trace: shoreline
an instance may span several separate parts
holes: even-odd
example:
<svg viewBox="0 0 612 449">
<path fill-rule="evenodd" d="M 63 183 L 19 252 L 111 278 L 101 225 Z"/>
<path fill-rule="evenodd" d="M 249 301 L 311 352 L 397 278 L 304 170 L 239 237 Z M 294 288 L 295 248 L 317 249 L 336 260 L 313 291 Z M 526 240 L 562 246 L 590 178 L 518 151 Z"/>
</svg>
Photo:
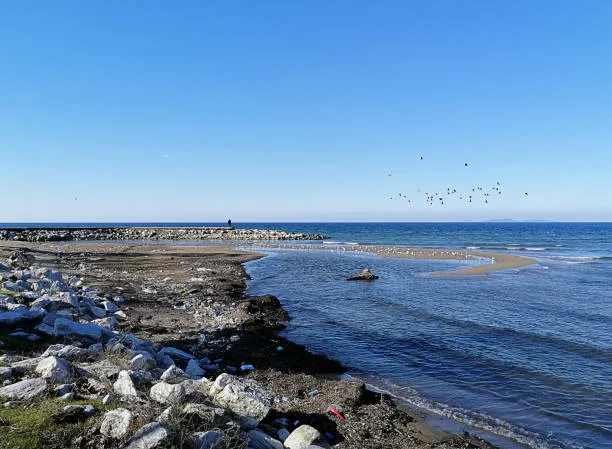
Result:
<svg viewBox="0 0 612 449">
<path fill-rule="evenodd" d="M 265 257 L 258 253 L 239 251 L 229 245 L 189 246 L 103 243 L 44 243 L 0 242 L 0 256 L 16 249 L 34 256 L 37 264 L 63 270 L 68 274 L 80 271 L 89 284 L 102 291 L 119 291 L 126 299 L 126 312 L 131 319 L 120 329 L 160 344 L 193 349 L 205 328 L 208 342 L 199 346 L 211 360 L 222 359 L 227 368 L 249 362 L 257 368 L 246 377 L 256 380 L 279 396 L 293 398 L 290 402 L 274 405 L 275 413 L 296 418 L 328 432 L 333 436 L 332 447 L 340 449 L 393 447 L 410 449 L 433 448 L 490 448 L 495 447 L 479 438 L 448 434 L 426 424 L 418 413 L 410 412 L 387 395 L 365 390 L 361 382 L 332 379 L 346 370 L 338 362 L 325 356 L 310 353 L 304 346 L 295 344 L 277 334 L 286 327 L 287 314 L 274 297 L 248 297 L 245 292 L 247 274 L 243 262 Z M 212 297 L 206 308 L 208 315 L 200 320 L 187 305 L 199 297 L 199 292 L 204 291 Z M 345 404 L 346 421 L 337 421 L 323 412 L 329 403 Z M 316 390 L 321 392 L 312 397 L 305 393 Z M 178 301 L 172 298 L 179 293 Z"/>
<path fill-rule="evenodd" d="M 427 248 L 415 248 L 395 246 L 367 245 L 346 245 L 337 247 L 327 246 L 320 246 L 312 244 L 294 244 L 284 245 L 269 243 L 260 243 L 259 247 L 274 249 L 308 249 L 334 251 L 342 247 L 342 251 L 355 252 L 367 252 L 381 257 L 435 260 L 466 260 L 489 259 L 491 263 L 477 265 L 463 269 L 447 271 L 431 272 L 430 275 L 437 276 L 472 275 L 485 275 L 490 272 L 527 266 L 538 263 L 536 259 L 528 257 L 496 252 L 489 252 L 465 250 Z"/>
</svg>

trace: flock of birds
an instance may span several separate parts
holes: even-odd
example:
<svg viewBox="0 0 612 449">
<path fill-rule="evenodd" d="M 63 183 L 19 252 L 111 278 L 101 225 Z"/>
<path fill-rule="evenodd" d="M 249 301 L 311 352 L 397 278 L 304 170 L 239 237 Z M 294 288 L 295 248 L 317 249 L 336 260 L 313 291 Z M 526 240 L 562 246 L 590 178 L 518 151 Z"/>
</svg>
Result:
<svg viewBox="0 0 612 449">
<path fill-rule="evenodd" d="M 498 180 L 495 185 L 488 187 L 481 185 L 472 186 L 471 189 L 464 193 L 459 192 L 455 187 L 450 186 L 435 192 L 424 192 L 424 198 L 427 205 L 431 206 L 437 203 L 443 206 L 451 199 L 457 198 L 465 203 L 482 202 L 487 205 L 491 197 L 502 195 L 502 183 Z M 405 200 L 411 205 L 413 201 L 404 193 L 399 192 L 396 197 L 390 196 L 390 200 L 396 199 Z M 464 167 L 468 167 L 468 162 L 464 162 Z M 423 194 L 419 188 L 416 193 Z M 524 192 L 524 196 L 529 196 L 528 192 Z M 424 156 L 420 156 L 420 160 L 424 160 Z M 387 176 L 392 177 L 391 172 Z"/>
</svg>

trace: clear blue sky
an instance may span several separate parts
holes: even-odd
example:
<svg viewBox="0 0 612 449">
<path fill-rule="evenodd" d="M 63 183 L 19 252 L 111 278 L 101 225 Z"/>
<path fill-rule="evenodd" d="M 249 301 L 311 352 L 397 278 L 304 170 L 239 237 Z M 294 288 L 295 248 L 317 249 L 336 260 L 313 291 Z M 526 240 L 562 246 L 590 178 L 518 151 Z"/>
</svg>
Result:
<svg viewBox="0 0 612 449">
<path fill-rule="evenodd" d="M 496 218 L 612 221 L 612 2 L 555 0 L 339 1 L 133 1 L 15 1 L 0 2 L 0 151 L 2 196 L 0 222 L 161 221 L 233 221 L 472 220 Z M 463 192 L 476 185 L 490 186 L 501 180 L 503 193 L 488 203 L 450 200 L 443 205 L 426 206 L 423 192 L 443 191 L 449 186 Z M 401 192 L 412 200 L 411 204 L 396 197 Z"/>
</svg>

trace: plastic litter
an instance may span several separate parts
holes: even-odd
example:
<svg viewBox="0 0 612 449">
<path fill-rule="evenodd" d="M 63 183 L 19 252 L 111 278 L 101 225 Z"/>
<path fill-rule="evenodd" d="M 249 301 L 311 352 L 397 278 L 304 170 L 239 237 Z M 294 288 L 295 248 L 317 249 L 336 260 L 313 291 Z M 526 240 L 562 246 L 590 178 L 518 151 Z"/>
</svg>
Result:
<svg viewBox="0 0 612 449">
<path fill-rule="evenodd" d="M 328 408 L 326 412 L 331 413 L 336 416 L 341 420 L 345 420 L 345 418 L 342 414 L 342 407 L 338 405 L 334 404 L 331 404 Z"/>
<path fill-rule="evenodd" d="M 319 394 L 319 390 L 314 390 L 312 391 L 307 394 L 309 397 L 313 397 Z"/>
</svg>

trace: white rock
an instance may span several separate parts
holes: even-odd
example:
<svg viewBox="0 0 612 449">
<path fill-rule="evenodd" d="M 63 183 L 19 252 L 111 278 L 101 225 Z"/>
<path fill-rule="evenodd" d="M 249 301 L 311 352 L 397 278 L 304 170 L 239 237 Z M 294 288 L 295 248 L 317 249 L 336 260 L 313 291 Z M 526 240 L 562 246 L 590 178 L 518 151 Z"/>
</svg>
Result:
<svg viewBox="0 0 612 449">
<path fill-rule="evenodd" d="M 130 366 L 132 370 L 143 370 L 147 371 L 156 367 L 156 363 L 152 356 L 145 352 L 143 352 L 138 354 L 130 360 Z"/>
<path fill-rule="evenodd" d="M 73 389 L 73 385 L 71 384 L 62 384 L 57 386 L 53 389 L 58 396 L 62 396 L 72 391 Z"/>
<path fill-rule="evenodd" d="M 288 438 L 284 442 L 284 446 L 288 449 L 306 449 L 311 445 L 315 444 L 324 448 L 330 447 L 318 430 L 308 425 L 301 425 L 290 434 Z"/>
<path fill-rule="evenodd" d="M 25 358 L 21 360 L 11 359 L 10 363 L 14 374 L 21 375 L 34 370 L 38 364 L 44 358 L 40 357 L 36 357 L 34 358 Z"/>
<path fill-rule="evenodd" d="M 113 385 L 114 391 L 119 394 L 123 396 L 133 397 L 137 397 L 138 393 L 133 382 L 129 371 L 123 370 L 119 372 L 117 380 Z"/>
<path fill-rule="evenodd" d="M 47 388 L 47 384 L 44 378 L 35 378 L 31 379 L 28 379 L 0 388 L 0 398 L 4 398 L 16 400 L 25 400 L 34 398 L 43 394 Z"/>
<path fill-rule="evenodd" d="M 165 382 L 169 383 L 176 384 L 188 379 L 184 371 L 175 365 L 172 365 L 162 373 L 160 379 Z"/>
<path fill-rule="evenodd" d="M 123 408 L 118 408 L 107 412 L 104 416 L 100 429 L 100 433 L 106 436 L 114 438 L 122 438 L 127 435 L 133 422 L 133 415 L 130 410 Z"/>
<path fill-rule="evenodd" d="M 103 405 L 107 405 L 113 403 L 114 401 L 114 397 L 108 394 L 103 397 L 102 402 Z"/>
<path fill-rule="evenodd" d="M 100 340 L 104 331 L 108 331 L 108 330 L 100 326 L 93 324 L 89 324 L 77 323 L 64 318 L 57 318 L 54 325 L 54 335 L 58 336 L 71 335 L 78 335 L 87 337 L 96 340 Z"/>
<path fill-rule="evenodd" d="M 114 311 L 114 316 L 115 316 L 120 319 L 125 320 L 129 319 L 128 318 L 128 316 L 123 311 L 119 310 L 115 312 Z"/>
<path fill-rule="evenodd" d="M 196 393 L 202 394 L 206 396 L 210 396 L 210 387 L 212 386 L 212 382 L 206 378 L 202 378 L 197 380 L 189 379 L 185 380 L 180 383 L 185 389 L 187 395 L 192 395 Z"/>
<path fill-rule="evenodd" d="M 174 412 L 174 408 L 175 407 L 171 406 L 162 411 L 162 413 L 158 416 L 159 417 L 155 420 L 163 424 L 167 424 L 167 423 L 171 422 L 173 413 Z"/>
<path fill-rule="evenodd" d="M 198 379 L 205 375 L 205 371 L 199 366 L 198 362 L 194 359 L 191 359 L 188 363 L 187 368 L 186 366 L 185 374 L 189 377 L 193 379 Z"/>
<path fill-rule="evenodd" d="M 176 359 L 182 359 L 187 360 L 192 359 L 195 357 L 193 355 L 179 349 L 172 347 L 164 347 L 158 352 L 158 356 L 161 355 L 168 355 L 173 358 Z"/>
<path fill-rule="evenodd" d="M 0 366 L 0 381 L 3 381 L 10 378 L 12 375 L 12 367 Z"/>
<path fill-rule="evenodd" d="M 87 349 L 80 348 L 73 345 L 54 344 L 49 346 L 46 351 L 42 355 L 42 357 L 56 356 L 68 360 L 74 360 L 84 358 L 91 352 Z"/>
<path fill-rule="evenodd" d="M 273 397 L 255 382 L 224 373 L 216 378 L 211 388 L 210 393 L 213 397 L 213 403 L 228 408 L 238 416 L 241 420 L 243 425 L 248 428 L 255 428 L 259 423 L 268 413 L 273 402 Z"/>
<path fill-rule="evenodd" d="M 50 300 L 50 301 L 58 303 L 58 307 L 62 303 L 67 306 L 74 307 L 78 307 L 79 305 L 78 297 L 74 293 L 66 291 L 62 291 L 51 294 L 53 295 L 45 295 L 42 297 Z"/>
<path fill-rule="evenodd" d="M 138 430 L 123 449 L 153 449 L 162 445 L 168 439 L 170 435 L 166 428 L 160 422 L 151 422 Z"/>
<path fill-rule="evenodd" d="M 38 364 L 35 371 L 43 378 L 49 379 L 55 383 L 66 383 L 72 379 L 72 368 L 68 362 L 54 356 L 43 358 Z"/>
<path fill-rule="evenodd" d="M 254 449 L 284 449 L 283 443 L 271 437 L 265 433 L 257 430 L 250 430 L 248 433 L 249 441 L 249 445 Z"/>
<path fill-rule="evenodd" d="M 107 317 L 98 319 L 95 319 L 91 322 L 97 325 L 111 329 L 111 330 L 116 328 L 119 324 L 119 321 L 113 316 L 109 316 L 111 317 Z"/>
<path fill-rule="evenodd" d="M 186 442 L 186 447 L 189 449 L 212 449 L 219 446 L 216 443 L 226 435 L 221 432 L 217 431 L 208 431 L 204 432 L 198 432 L 193 434 Z"/>
<path fill-rule="evenodd" d="M 69 392 L 60 396 L 59 399 L 64 400 L 73 400 L 75 395 L 74 396 L 74 392 Z"/>
<path fill-rule="evenodd" d="M 114 303 L 110 301 L 105 300 L 104 302 L 103 300 L 101 304 L 104 309 L 105 309 L 107 313 L 114 313 L 118 311 L 119 310 L 118 306 Z"/>
<path fill-rule="evenodd" d="M 179 403 L 184 399 L 186 394 L 185 389 L 182 384 L 175 384 L 175 385 L 164 382 L 159 382 L 151 388 L 150 393 L 151 399 L 163 404 L 175 404 Z"/>
</svg>

